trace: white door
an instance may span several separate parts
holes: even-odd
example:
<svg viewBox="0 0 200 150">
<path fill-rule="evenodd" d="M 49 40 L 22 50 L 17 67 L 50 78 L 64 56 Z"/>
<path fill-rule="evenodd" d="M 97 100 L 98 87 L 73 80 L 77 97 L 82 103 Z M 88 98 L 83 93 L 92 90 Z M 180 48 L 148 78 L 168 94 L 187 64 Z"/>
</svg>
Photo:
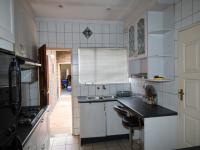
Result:
<svg viewBox="0 0 200 150">
<path fill-rule="evenodd" d="M 182 89 L 184 94 L 182 98 L 182 100 L 180 94 L 179 95 L 179 111 L 178 134 L 178 146 L 181 147 L 188 147 L 198 145 L 200 145 L 200 25 L 197 25 L 193 27 L 179 32 L 178 37 L 178 48 L 179 66 L 178 64 L 179 72 L 179 89 Z"/>
<path fill-rule="evenodd" d="M 105 106 L 104 102 L 101 102 L 97 103 L 81 103 L 80 106 L 80 137 L 83 138 L 98 137 L 102 137 L 106 136 L 106 123 L 105 110 Z"/>
<path fill-rule="evenodd" d="M 115 105 L 121 105 L 117 102 L 113 102 L 115 101 L 111 102 L 107 102 L 105 103 L 106 109 L 106 119 L 107 131 L 107 135 L 113 135 L 128 134 L 129 132 L 129 130 L 125 128 L 122 124 L 122 118 L 119 116 L 118 116 L 117 112 L 113 109 Z"/>
</svg>

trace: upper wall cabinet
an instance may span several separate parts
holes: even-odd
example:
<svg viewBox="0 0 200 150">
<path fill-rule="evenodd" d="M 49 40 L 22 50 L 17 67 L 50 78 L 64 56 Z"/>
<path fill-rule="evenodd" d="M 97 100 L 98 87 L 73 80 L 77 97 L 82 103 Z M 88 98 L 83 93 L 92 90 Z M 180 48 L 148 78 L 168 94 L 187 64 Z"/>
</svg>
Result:
<svg viewBox="0 0 200 150">
<path fill-rule="evenodd" d="M 36 35 L 37 33 L 36 28 L 36 24 L 35 20 L 34 15 L 31 10 L 31 9 L 27 3 L 26 0 L 20 0 L 16 3 L 15 4 L 14 10 L 15 18 L 15 43 L 14 47 L 16 55 L 19 56 L 25 57 L 31 59 L 37 60 L 37 42 Z"/>
<path fill-rule="evenodd" d="M 131 25 L 129 30 L 129 54 L 133 54 L 132 49 L 130 46 L 133 45 L 130 41 L 134 41 L 134 51 L 136 51 L 136 55 L 129 55 L 132 62 L 132 69 L 129 74 L 145 73 L 149 74 L 148 75 L 149 80 L 150 79 L 157 75 L 162 76 L 168 79 L 174 79 L 175 73 L 174 57 L 175 57 L 174 26 L 174 7 L 172 6 L 162 11 L 149 11 L 145 13 L 145 15 L 139 18 L 134 25 Z M 130 34 L 130 31 L 132 31 L 135 33 Z M 130 36 L 130 35 L 135 34 L 135 36 Z M 134 28 L 134 31 L 130 29 Z M 131 40 L 130 38 L 135 38 Z M 133 57 L 133 62 L 132 60 Z"/>
<path fill-rule="evenodd" d="M 13 0 L 0 0 L 0 48 L 2 48 L 13 51 L 13 43 L 15 42 L 14 37 L 14 21 L 13 15 L 14 17 L 13 6 Z"/>
<path fill-rule="evenodd" d="M 146 16 L 143 16 L 137 20 L 136 24 L 130 26 L 129 31 L 129 57 L 136 58 L 143 58 L 147 56 L 147 25 Z"/>
</svg>

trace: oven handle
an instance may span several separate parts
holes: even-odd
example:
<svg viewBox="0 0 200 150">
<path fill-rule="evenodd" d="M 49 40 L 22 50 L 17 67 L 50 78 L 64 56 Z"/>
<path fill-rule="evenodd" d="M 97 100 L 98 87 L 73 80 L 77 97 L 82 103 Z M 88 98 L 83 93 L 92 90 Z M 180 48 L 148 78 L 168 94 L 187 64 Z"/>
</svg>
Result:
<svg viewBox="0 0 200 150">
<path fill-rule="evenodd" d="M 10 96 L 9 104 L 13 112 L 13 113 L 18 115 L 19 112 L 21 107 L 21 70 L 16 59 L 13 59 L 10 64 L 9 69 L 9 98 Z M 16 87 L 15 91 L 17 95 L 15 96 L 18 96 L 14 98 L 13 95 L 13 82 L 12 73 L 15 72 L 16 78 L 16 82 L 15 80 Z"/>
</svg>

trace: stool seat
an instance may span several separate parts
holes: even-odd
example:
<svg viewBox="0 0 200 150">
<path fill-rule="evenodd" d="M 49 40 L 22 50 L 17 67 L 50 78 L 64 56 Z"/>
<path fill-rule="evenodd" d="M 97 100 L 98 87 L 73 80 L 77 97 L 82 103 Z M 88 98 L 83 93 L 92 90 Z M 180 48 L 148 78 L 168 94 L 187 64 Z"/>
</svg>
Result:
<svg viewBox="0 0 200 150">
<path fill-rule="evenodd" d="M 125 107 L 119 106 L 114 106 L 114 110 L 116 111 L 119 116 L 123 118 L 123 117 L 127 116 L 127 110 L 126 112 Z"/>
<path fill-rule="evenodd" d="M 132 116 L 124 116 L 122 119 L 122 123 L 124 127 L 130 128 L 134 128 L 139 127 L 139 121 L 138 117 Z"/>
</svg>

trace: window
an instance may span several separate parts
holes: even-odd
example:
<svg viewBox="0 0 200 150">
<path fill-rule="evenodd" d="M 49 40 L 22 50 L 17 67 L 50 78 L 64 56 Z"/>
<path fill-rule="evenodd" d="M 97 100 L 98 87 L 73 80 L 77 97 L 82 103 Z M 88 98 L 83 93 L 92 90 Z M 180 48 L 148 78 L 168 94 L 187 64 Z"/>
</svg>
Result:
<svg viewBox="0 0 200 150">
<path fill-rule="evenodd" d="M 79 51 L 79 82 L 82 84 L 97 84 L 118 83 L 124 83 L 128 82 L 128 58 L 127 51 L 126 49 L 114 48 L 80 48 Z"/>
</svg>

